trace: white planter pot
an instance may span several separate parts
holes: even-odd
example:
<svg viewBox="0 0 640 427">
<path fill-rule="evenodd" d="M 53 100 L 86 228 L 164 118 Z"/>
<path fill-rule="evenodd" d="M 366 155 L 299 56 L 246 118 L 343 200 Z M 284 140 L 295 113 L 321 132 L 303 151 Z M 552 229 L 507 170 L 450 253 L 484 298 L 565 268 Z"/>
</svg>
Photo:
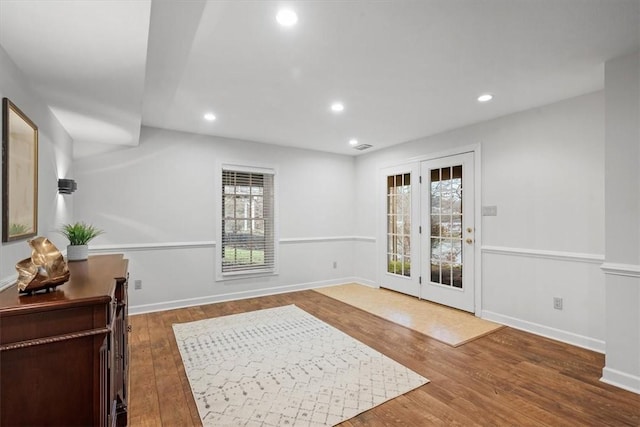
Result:
<svg viewBox="0 0 640 427">
<path fill-rule="evenodd" d="M 82 261 L 88 259 L 88 245 L 68 245 L 67 248 L 67 261 Z"/>
</svg>

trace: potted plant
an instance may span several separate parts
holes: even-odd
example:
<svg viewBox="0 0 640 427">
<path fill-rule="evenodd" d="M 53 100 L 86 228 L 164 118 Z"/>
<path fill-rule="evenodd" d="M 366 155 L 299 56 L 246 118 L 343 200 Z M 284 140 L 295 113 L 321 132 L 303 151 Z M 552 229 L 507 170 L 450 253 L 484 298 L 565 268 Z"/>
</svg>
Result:
<svg viewBox="0 0 640 427">
<path fill-rule="evenodd" d="M 59 232 L 69 240 L 69 244 L 67 247 L 67 261 L 79 261 L 88 259 L 88 242 L 97 236 L 104 233 L 103 231 L 83 222 L 75 222 L 77 223 L 63 225 Z"/>
</svg>

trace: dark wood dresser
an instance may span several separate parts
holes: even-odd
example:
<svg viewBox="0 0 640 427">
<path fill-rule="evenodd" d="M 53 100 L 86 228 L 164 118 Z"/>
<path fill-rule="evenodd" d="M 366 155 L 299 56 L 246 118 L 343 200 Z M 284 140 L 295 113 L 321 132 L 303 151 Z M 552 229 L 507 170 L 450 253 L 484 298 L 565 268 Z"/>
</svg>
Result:
<svg viewBox="0 0 640 427">
<path fill-rule="evenodd" d="M 0 293 L 0 426 L 123 426 L 127 424 L 128 331 L 127 300 L 128 261 L 121 255 L 90 256 L 87 261 L 69 262 L 70 280 L 52 292 L 20 297 L 15 284 Z"/>
</svg>

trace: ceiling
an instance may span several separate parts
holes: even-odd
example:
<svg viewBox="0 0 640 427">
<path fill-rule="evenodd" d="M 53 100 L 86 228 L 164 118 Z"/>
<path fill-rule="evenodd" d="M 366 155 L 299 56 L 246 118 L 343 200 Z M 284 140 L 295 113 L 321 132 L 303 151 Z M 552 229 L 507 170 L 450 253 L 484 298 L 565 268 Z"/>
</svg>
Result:
<svg viewBox="0 0 640 427">
<path fill-rule="evenodd" d="M 141 125 L 354 155 L 361 153 L 348 145 L 351 138 L 373 146 L 369 151 L 602 89 L 604 61 L 640 49 L 640 0 L 486 0 L 316 1 L 0 0 L 0 44 L 36 88 L 75 141 L 75 155 L 79 157 L 123 146 L 137 145 Z M 283 29 L 274 17 L 283 5 L 297 11 L 298 25 Z M 492 102 L 478 103 L 476 98 L 485 91 L 496 95 Z M 340 114 L 331 112 L 330 104 L 339 100 L 346 106 Z M 216 120 L 209 122 L 202 118 L 206 112 L 214 112 Z"/>
</svg>

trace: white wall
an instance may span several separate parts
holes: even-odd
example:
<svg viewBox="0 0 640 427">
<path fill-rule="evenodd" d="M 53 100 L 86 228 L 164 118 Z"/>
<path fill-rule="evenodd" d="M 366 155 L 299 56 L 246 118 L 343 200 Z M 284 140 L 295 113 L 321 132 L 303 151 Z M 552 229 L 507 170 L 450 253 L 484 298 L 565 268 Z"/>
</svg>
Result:
<svg viewBox="0 0 640 427">
<path fill-rule="evenodd" d="M 375 237 L 380 224 L 375 215 L 379 205 L 376 187 L 380 168 L 410 159 L 448 150 L 477 144 L 481 145 L 482 188 L 482 205 L 497 205 L 498 216 L 482 218 L 482 305 L 484 317 L 583 346 L 603 351 L 605 334 L 604 279 L 599 267 L 604 255 L 604 103 L 602 91 L 407 143 L 358 157 L 356 163 L 357 220 L 355 235 Z M 367 262 L 357 263 L 354 275 L 377 283 L 375 258 Z M 358 242 L 358 252 L 369 256 L 376 251 L 374 242 Z M 553 309 L 553 296 L 564 297 L 564 309 L 560 311 Z"/>
<path fill-rule="evenodd" d="M 131 290 L 132 307 L 140 311 L 303 288 L 355 279 L 364 283 L 376 284 L 377 193 L 375 185 L 381 167 L 454 147 L 482 144 L 482 205 L 498 205 L 498 217 L 483 217 L 483 314 L 487 317 L 602 351 L 605 332 L 603 275 L 597 266 L 604 254 L 603 92 L 595 93 L 415 141 L 355 158 L 290 148 L 148 128 L 142 128 L 140 146 L 76 160 L 73 167 L 80 189 L 69 198 L 56 195 L 55 182 L 58 176 L 70 176 L 70 139 L 3 51 L 0 51 L 0 89 L 40 125 L 40 234 L 49 236 L 61 247 L 67 244 L 53 231 L 69 220 L 75 204 L 74 220 L 89 221 L 108 232 L 91 243 L 95 252 L 125 252 L 131 261 L 131 281 L 142 280 L 142 290 Z M 279 171 L 280 255 L 280 275 L 249 280 L 218 282 L 214 280 L 215 226 L 219 220 L 212 184 L 218 160 L 274 165 Z M 29 255 L 25 242 L 1 245 L 0 278 L 12 277 L 16 261 Z M 563 311 L 552 310 L 552 296 L 563 296 L 566 305 Z"/>
<path fill-rule="evenodd" d="M 611 60 L 605 64 L 606 122 L 605 188 L 606 192 L 606 261 L 602 267 L 606 274 L 606 300 L 607 308 L 606 331 L 606 365 L 603 371 L 603 381 L 640 393 L 640 51 L 627 56 Z"/>
<path fill-rule="evenodd" d="M 284 291 L 349 280 L 353 275 L 354 173 L 353 158 L 312 151 L 142 127 L 140 146 L 80 159 L 74 163 L 79 188 L 75 195 L 75 219 L 92 223 L 107 232 L 91 243 L 94 252 L 123 251 L 130 260 L 131 283 L 142 279 L 142 290 L 131 289 L 130 297 L 133 311 L 142 311 Z M 218 162 L 271 166 L 277 169 L 277 197 L 280 232 L 280 275 L 255 279 L 215 282 L 215 231 L 219 220 L 219 205 L 215 199 L 214 183 Z"/>
<path fill-rule="evenodd" d="M 38 235 L 48 237 L 63 251 L 67 243 L 63 237 L 56 232 L 60 225 L 71 220 L 73 209 L 73 200 L 68 196 L 57 195 L 57 178 L 73 178 L 71 166 L 72 141 L 40 96 L 32 90 L 29 82 L 0 45 L 0 98 L 7 97 L 38 126 L 39 136 L 38 205 Z M 0 244 L 0 287 L 15 281 L 16 274 L 15 267 L 16 262 L 30 256 L 30 250 L 25 240 Z"/>
</svg>

